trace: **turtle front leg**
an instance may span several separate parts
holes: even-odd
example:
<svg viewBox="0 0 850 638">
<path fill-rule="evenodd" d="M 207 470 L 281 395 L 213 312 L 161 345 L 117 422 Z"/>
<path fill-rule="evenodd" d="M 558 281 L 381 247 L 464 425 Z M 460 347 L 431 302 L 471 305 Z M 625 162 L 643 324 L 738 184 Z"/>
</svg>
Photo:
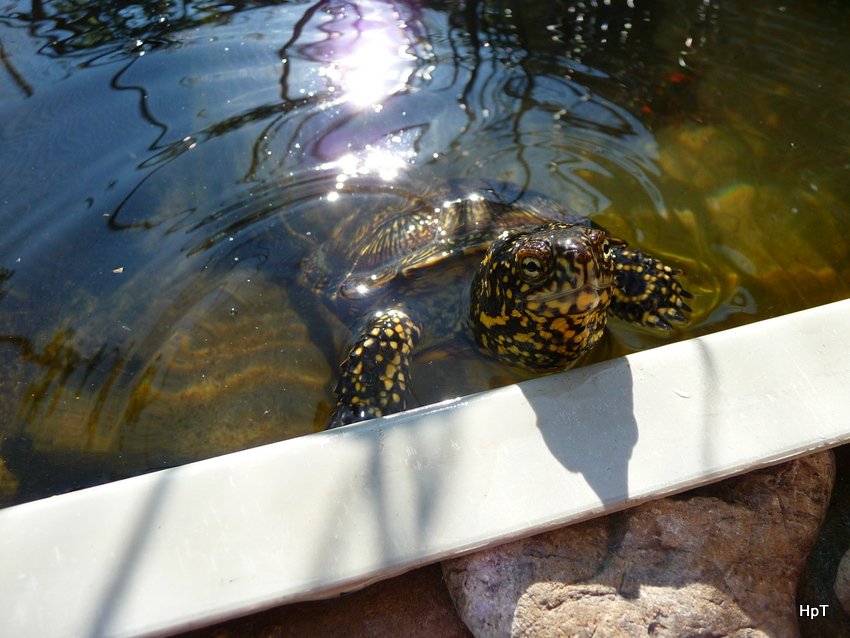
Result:
<svg viewBox="0 0 850 638">
<path fill-rule="evenodd" d="M 677 278 L 681 272 L 634 248 L 623 246 L 617 248 L 614 257 L 616 272 L 616 281 L 610 308 L 612 314 L 626 321 L 657 329 L 670 330 L 674 324 L 683 324 L 687 322 L 686 312 L 692 311 L 685 301 L 693 296 L 682 287 Z"/>
<path fill-rule="evenodd" d="M 370 316 L 362 332 L 350 348 L 340 367 L 340 377 L 335 390 L 337 401 L 336 409 L 329 421 L 328 429 L 406 410 L 410 396 L 409 371 L 412 352 L 420 336 L 420 327 L 402 310 L 394 309 L 375 313 Z"/>
</svg>

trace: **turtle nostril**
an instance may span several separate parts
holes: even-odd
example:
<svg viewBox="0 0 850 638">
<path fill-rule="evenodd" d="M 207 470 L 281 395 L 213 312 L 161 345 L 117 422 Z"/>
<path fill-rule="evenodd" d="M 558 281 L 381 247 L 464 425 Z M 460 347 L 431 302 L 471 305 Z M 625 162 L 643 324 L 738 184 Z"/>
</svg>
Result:
<svg viewBox="0 0 850 638">
<path fill-rule="evenodd" d="M 604 231 L 597 229 L 593 228 L 588 231 L 587 235 L 590 240 L 594 243 L 601 243 L 605 239 L 607 235 Z"/>
</svg>

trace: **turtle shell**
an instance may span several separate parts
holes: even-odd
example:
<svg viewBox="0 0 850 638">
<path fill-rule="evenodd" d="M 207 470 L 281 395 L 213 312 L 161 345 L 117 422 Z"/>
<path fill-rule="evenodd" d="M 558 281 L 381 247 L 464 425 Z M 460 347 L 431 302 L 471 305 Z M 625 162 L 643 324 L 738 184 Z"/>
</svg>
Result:
<svg viewBox="0 0 850 638">
<path fill-rule="evenodd" d="M 360 300 L 370 297 L 393 281 L 460 255 L 482 252 L 506 229 L 533 226 L 552 220 L 588 224 L 588 220 L 543 196 L 525 193 L 508 184 L 478 180 L 457 180 L 438 187 L 406 191 L 394 185 L 391 192 L 397 205 L 354 211 L 341 220 L 329 239 L 316 249 L 303 263 L 302 273 L 313 288 L 335 300 Z"/>
</svg>

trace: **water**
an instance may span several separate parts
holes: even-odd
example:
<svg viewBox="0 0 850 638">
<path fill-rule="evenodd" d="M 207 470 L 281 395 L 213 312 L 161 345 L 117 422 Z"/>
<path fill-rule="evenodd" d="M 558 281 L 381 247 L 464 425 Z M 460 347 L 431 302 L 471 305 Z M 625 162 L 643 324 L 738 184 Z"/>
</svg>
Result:
<svg viewBox="0 0 850 638">
<path fill-rule="evenodd" d="M 0 6 L 0 421 L 6 466 L 0 466 L 0 503 L 6 504 L 319 430 L 332 403 L 333 374 L 349 327 L 296 285 L 299 261 L 362 201 L 356 185 L 412 187 L 457 177 L 504 180 L 558 199 L 630 241 L 686 270 L 687 287 L 695 294 L 693 322 L 686 330 L 660 336 L 615 323 L 594 358 L 599 360 L 850 296 L 850 243 L 846 239 L 850 193 L 850 63 L 850 8 L 841 2 L 555 2 L 413 3 L 363 0 L 311 2 L 6 3 Z M 417 361 L 417 395 L 425 402 L 515 381 L 522 375 L 467 354 L 460 367 L 451 353 L 430 352 Z"/>
</svg>

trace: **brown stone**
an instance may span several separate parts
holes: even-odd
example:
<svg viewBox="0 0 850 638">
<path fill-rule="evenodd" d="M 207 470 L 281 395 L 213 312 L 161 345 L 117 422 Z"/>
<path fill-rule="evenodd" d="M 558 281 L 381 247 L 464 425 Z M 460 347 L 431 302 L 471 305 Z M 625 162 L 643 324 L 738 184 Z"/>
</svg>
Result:
<svg viewBox="0 0 850 638">
<path fill-rule="evenodd" d="M 850 552 L 846 552 L 839 563 L 834 584 L 834 592 L 842 607 L 846 614 L 850 614 Z"/>
<path fill-rule="evenodd" d="M 658 134 L 659 154 L 659 162 L 665 173 L 677 181 L 695 187 L 703 192 L 709 191 L 737 181 L 744 175 L 752 175 L 755 158 L 738 135 L 721 127 L 685 125 L 663 130 Z"/>
<path fill-rule="evenodd" d="M 621 513 L 571 526 L 443 563 L 444 576 L 459 613 L 475 636 L 693 636 L 797 636 L 798 632 L 795 592 L 797 580 L 825 513 L 835 473 L 834 457 L 830 451 L 721 482 L 680 496 L 658 500 Z"/>
</svg>

